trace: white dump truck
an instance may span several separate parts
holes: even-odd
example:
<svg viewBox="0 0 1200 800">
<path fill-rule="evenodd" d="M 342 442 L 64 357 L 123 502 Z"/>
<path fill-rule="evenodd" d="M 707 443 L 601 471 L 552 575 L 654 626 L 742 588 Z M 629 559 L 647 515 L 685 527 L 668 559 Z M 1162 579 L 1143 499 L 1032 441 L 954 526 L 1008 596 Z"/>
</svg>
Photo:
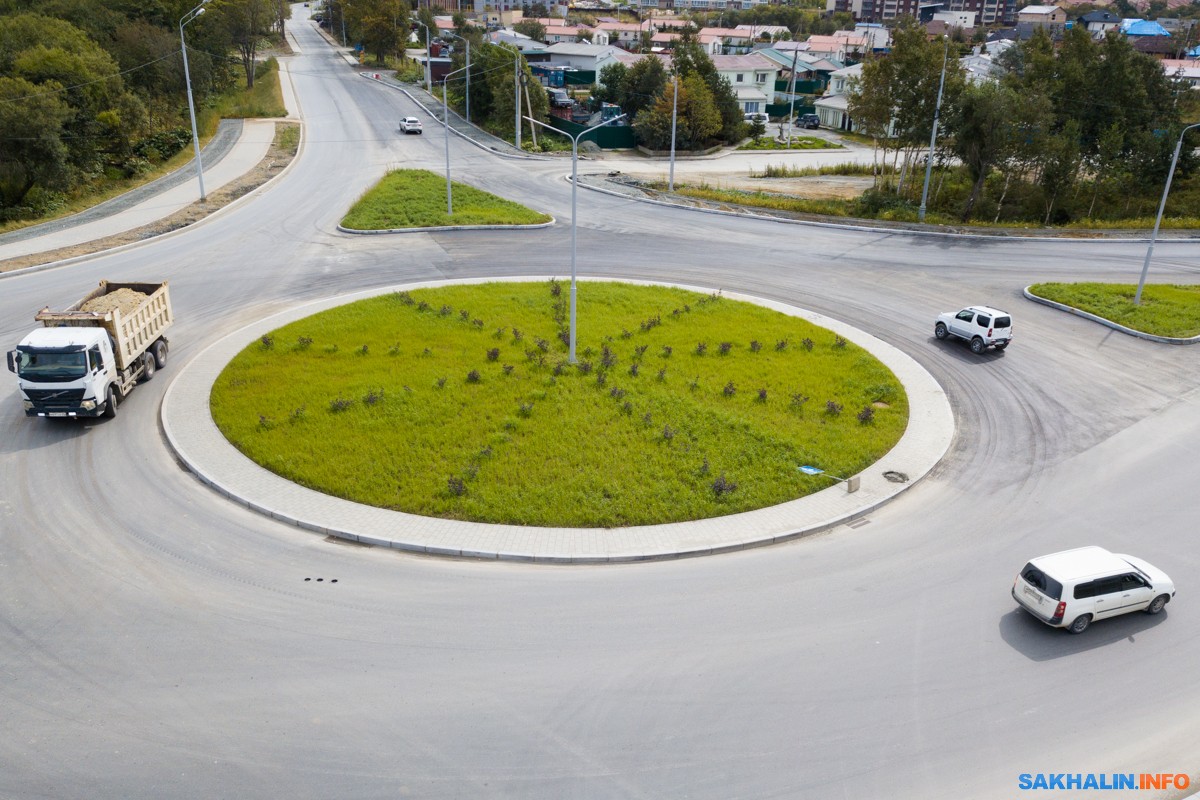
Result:
<svg viewBox="0 0 1200 800">
<path fill-rule="evenodd" d="M 149 381 L 167 362 L 168 342 L 164 334 L 174 321 L 167 283 L 124 283 L 101 281 L 98 288 L 64 311 L 40 310 L 34 318 L 44 326 L 31 331 L 7 356 L 9 370 L 17 374 L 26 416 L 75 418 L 82 417 L 115 416 L 118 405 L 139 381 Z"/>
</svg>

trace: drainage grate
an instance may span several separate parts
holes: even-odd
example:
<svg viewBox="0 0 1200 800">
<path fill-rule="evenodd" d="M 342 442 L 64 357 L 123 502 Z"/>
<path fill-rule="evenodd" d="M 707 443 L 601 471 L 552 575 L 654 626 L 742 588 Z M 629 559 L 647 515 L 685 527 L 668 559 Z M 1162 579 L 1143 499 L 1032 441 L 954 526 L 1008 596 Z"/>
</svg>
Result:
<svg viewBox="0 0 1200 800">
<path fill-rule="evenodd" d="M 850 528 L 859 528 L 871 523 L 871 520 L 864 518 L 860 518 L 852 520 L 845 525 Z"/>
<path fill-rule="evenodd" d="M 904 483 L 908 482 L 909 478 L 905 473 L 894 471 L 885 471 L 882 476 L 890 482 L 897 483 Z"/>
</svg>

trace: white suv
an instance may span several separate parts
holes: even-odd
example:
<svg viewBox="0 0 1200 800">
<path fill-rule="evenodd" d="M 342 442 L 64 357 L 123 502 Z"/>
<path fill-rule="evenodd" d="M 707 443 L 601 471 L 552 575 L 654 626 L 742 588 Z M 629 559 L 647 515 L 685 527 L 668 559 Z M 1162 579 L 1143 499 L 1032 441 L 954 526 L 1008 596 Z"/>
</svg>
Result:
<svg viewBox="0 0 1200 800">
<path fill-rule="evenodd" d="M 422 125 L 419 119 L 415 117 L 406 117 L 401 119 L 399 126 L 399 130 L 406 134 L 422 134 Z"/>
<path fill-rule="evenodd" d="M 968 341 L 972 352 L 980 355 L 989 347 L 994 347 L 998 350 L 1004 350 L 1012 340 L 1012 323 L 1010 314 L 985 306 L 974 306 L 965 308 L 957 312 L 947 312 L 939 315 L 935 325 L 935 335 L 940 341 L 952 336 Z"/>
<path fill-rule="evenodd" d="M 1024 608 L 1040 620 L 1053 627 L 1065 628 L 1072 634 L 1082 633 L 1092 621 L 1137 611 L 1158 614 L 1175 595 L 1175 586 L 1167 575 L 1143 560 L 1127 555 L 1112 553 L 1100 547 L 1089 546 L 1043 556 L 1029 561 L 1013 581 L 1012 597 Z"/>
</svg>

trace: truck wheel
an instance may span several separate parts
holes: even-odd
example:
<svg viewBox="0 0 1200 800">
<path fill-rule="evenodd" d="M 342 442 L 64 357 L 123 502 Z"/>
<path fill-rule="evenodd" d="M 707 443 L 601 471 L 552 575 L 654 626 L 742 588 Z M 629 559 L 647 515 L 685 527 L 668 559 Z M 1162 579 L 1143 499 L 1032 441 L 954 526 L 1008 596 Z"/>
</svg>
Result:
<svg viewBox="0 0 1200 800">
<path fill-rule="evenodd" d="M 981 354 L 986 350 L 986 346 L 982 338 L 976 337 L 970 341 L 970 348 L 973 353 L 977 354 Z"/>
<path fill-rule="evenodd" d="M 153 377 L 157 368 L 155 358 L 151 352 L 146 352 L 143 356 L 143 369 L 142 382 L 149 382 Z"/>
<path fill-rule="evenodd" d="M 166 341 L 160 339 L 152 346 L 151 350 L 157 369 L 163 369 L 167 365 L 168 353 L 168 347 Z"/>
<path fill-rule="evenodd" d="M 935 325 L 935 337 L 940 340 L 946 339 L 948 335 L 948 331 L 946 325 L 940 322 Z"/>
<path fill-rule="evenodd" d="M 106 389 L 105 406 L 103 416 L 110 419 L 115 418 L 117 411 L 118 394 L 111 383 Z"/>
</svg>

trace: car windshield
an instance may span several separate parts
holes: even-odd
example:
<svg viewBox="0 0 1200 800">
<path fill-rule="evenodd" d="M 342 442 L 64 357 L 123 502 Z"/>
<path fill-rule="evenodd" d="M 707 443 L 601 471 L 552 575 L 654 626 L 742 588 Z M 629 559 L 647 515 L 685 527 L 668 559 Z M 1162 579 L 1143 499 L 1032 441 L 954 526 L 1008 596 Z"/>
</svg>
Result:
<svg viewBox="0 0 1200 800">
<path fill-rule="evenodd" d="M 66 382 L 83 378 L 87 373 L 86 352 L 81 348 L 70 352 L 59 350 L 54 351 L 22 349 L 16 350 L 16 361 L 17 373 L 20 378 L 37 382 Z"/>
</svg>

